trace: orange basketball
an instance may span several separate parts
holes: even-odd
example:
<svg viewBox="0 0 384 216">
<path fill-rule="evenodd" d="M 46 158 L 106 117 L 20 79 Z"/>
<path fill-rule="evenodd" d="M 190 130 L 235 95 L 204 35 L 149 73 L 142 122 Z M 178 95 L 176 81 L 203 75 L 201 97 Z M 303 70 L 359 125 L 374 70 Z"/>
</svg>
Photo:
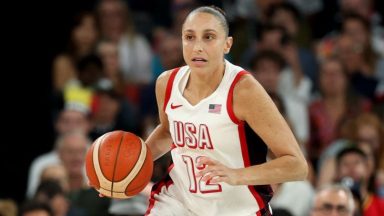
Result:
<svg viewBox="0 0 384 216">
<path fill-rule="evenodd" d="M 96 139 L 86 154 L 86 172 L 90 185 L 96 189 L 100 193 L 106 196 L 116 198 L 128 198 L 134 196 L 143 190 L 150 180 L 153 172 L 153 162 L 150 150 L 140 137 L 132 133 L 123 131 L 113 131 L 106 133 L 97 139 Z"/>
</svg>

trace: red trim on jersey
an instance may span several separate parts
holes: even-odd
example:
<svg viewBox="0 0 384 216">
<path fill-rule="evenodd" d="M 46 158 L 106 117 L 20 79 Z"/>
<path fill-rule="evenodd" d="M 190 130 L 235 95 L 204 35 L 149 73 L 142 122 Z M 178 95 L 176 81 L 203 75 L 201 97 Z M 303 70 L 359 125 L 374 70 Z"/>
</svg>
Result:
<svg viewBox="0 0 384 216">
<path fill-rule="evenodd" d="M 171 94 L 174 80 L 176 75 L 180 68 L 181 67 L 177 68 L 176 68 L 172 71 L 168 81 L 167 84 L 165 96 L 163 107 L 164 112 L 166 108 L 167 103 L 168 104 Z"/>
<path fill-rule="evenodd" d="M 172 163 L 167 169 L 167 173 L 169 174 L 174 167 L 174 163 Z M 167 187 L 169 186 L 168 184 Z"/>
<path fill-rule="evenodd" d="M 145 216 L 147 216 L 150 212 L 152 208 L 153 208 L 155 203 L 155 199 L 154 197 L 155 195 L 160 193 L 162 188 L 165 186 L 166 182 L 159 182 L 158 187 L 154 190 L 151 192 L 151 195 L 149 201 L 149 205 L 147 210 L 145 214 Z"/>
<path fill-rule="evenodd" d="M 233 109 L 233 94 L 235 85 L 236 85 L 242 76 L 246 74 L 251 74 L 248 72 L 243 70 L 238 73 L 232 83 L 229 90 L 227 100 L 227 111 L 231 120 L 236 124 L 238 125 L 238 129 L 241 147 L 242 156 L 243 158 L 244 166 L 247 167 L 251 166 L 246 138 L 244 125 L 244 121 L 239 120 L 235 115 Z M 261 197 L 252 185 L 248 186 L 248 187 L 253 196 L 254 196 L 259 207 L 259 211 L 255 213 L 257 216 L 261 216 L 261 209 L 265 208 L 265 205 L 263 200 Z"/>
<path fill-rule="evenodd" d="M 236 124 L 240 124 L 241 121 L 236 117 L 233 111 L 233 94 L 234 88 L 237 83 L 240 79 L 242 75 L 249 74 L 250 74 L 249 72 L 242 70 L 244 71 L 241 71 L 237 74 L 230 87 L 227 99 L 227 109 L 230 119 Z"/>
<path fill-rule="evenodd" d="M 166 178 L 162 180 L 154 185 L 151 194 L 149 201 L 148 209 L 147 210 L 145 214 L 145 216 L 149 215 L 150 212 L 153 207 L 154 207 L 156 200 L 154 196 L 159 194 L 164 186 L 168 189 L 168 188 L 172 183 L 173 185 L 173 181 L 170 177 L 169 179 Z M 170 172 L 174 166 L 173 162 L 168 168 L 167 171 L 167 172 L 168 177 Z"/>
<path fill-rule="evenodd" d="M 238 130 L 240 138 L 241 148 L 244 165 L 246 167 L 247 167 L 251 166 L 248 149 L 247 145 L 245 132 L 244 123 L 242 120 L 238 125 Z M 260 195 L 258 193 L 253 186 L 254 185 L 249 185 L 248 187 L 250 191 L 255 198 L 260 210 L 264 208 L 265 208 L 264 202 Z M 260 215 L 258 211 L 257 215 Z"/>
</svg>

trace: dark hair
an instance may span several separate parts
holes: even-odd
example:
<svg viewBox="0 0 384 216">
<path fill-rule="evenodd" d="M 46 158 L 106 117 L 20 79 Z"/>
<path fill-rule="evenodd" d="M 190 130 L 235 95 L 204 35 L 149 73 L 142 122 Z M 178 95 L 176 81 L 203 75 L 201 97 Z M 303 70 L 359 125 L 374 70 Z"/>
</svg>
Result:
<svg viewBox="0 0 384 216">
<path fill-rule="evenodd" d="M 364 17 L 356 13 L 350 12 L 346 12 L 348 13 L 344 13 L 342 17 L 341 31 L 344 32 L 345 30 L 345 24 L 347 20 L 355 20 L 359 22 L 360 22 L 367 32 L 371 32 L 371 25 L 369 21 Z"/>
<path fill-rule="evenodd" d="M 77 68 L 79 72 L 83 71 L 85 69 L 90 65 L 94 65 L 98 67 L 101 71 L 103 68 L 103 64 L 101 59 L 98 55 L 94 54 L 89 54 L 79 59 L 79 61 L 77 63 Z"/>
<path fill-rule="evenodd" d="M 368 39 L 367 44 L 364 45 L 363 50 L 363 57 L 364 59 L 368 64 L 371 70 L 373 71 L 376 66 L 376 62 L 379 57 L 378 56 L 378 55 L 373 48 L 373 46 L 369 37 L 372 31 L 370 21 L 364 17 L 356 13 L 351 12 L 347 12 L 343 14 L 342 18 L 342 22 L 340 28 L 341 32 L 345 34 L 345 26 L 346 22 L 351 20 L 358 21 L 363 27 L 366 31 L 368 36 Z"/>
<path fill-rule="evenodd" d="M 88 17 L 92 17 L 92 18 L 95 22 L 95 26 L 98 32 L 99 30 L 99 24 L 95 14 L 90 10 L 84 10 L 75 14 L 70 21 L 69 27 L 68 38 L 69 41 L 67 43 L 66 51 L 68 54 L 76 59 L 79 58 L 79 54 L 75 42 L 73 41 L 72 34 L 75 28 L 79 27 L 83 23 L 85 18 Z"/>
<path fill-rule="evenodd" d="M 48 214 L 48 215 L 52 216 L 54 215 L 52 210 L 48 203 L 45 203 L 34 200 L 30 200 L 23 203 L 23 204 L 20 209 L 19 214 L 21 216 L 22 216 L 26 213 L 30 213 L 29 212 L 41 210 L 47 212 Z"/>
<path fill-rule="evenodd" d="M 46 180 L 43 180 L 39 185 L 36 192 L 36 195 L 43 193 L 48 199 L 52 199 L 53 198 L 57 195 L 63 195 L 65 194 L 63 189 L 59 183 L 58 181 L 50 179 Z"/>
<path fill-rule="evenodd" d="M 336 158 L 337 166 L 339 166 L 341 160 L 344 156 L 353 153 L 351 154 L 356 154 L 360 156 L 365 161 L 367 160 L 367 156 L 362 150 L 357 147 L 353 145 L 348 147 L 347 147 L 343 149 L 337 153 Z"/>
<path fill-rule="evenodd" d="M 250 66 L 252 70 L 256 68 L 260 62 L 260 61 L 265 60 L 269 60 L 273 62 L 278 66 L 280 70 L 283 69 L 286 63 L 283 57 L 278 53 L 272 50 L 261 50 L 260 52 L 256 53 L 251 60 L 250 65 Z"/>
<path fill-rule="evenodd" d="M 192 14 L 197 13 L 206 13 L 210 14 L 214 16 L 218 19 L 224 30 L 227 37 L 229 34 L 229 25 L 226 16 L 225 12 L 220 8 L 216 6 L 212 5 L 210 6 L 205 6 L 199 7 L 190 12 L 186 19 Z"/>
<path fill-rule="evenodd" d="M 295 20 L 298 24 L 301 22 L 302 18 L 302 16 L 300 12 L 295 5 L 289 2 L 282 2 L 278 4 L 273 4 L 268 10 L 266 14 L 268 18 L 269 19 L 270 19 L 275 15 L 277 11 L 282 10 L 290 12 L 293 16 Z"/>
<path fill-rule="evenodd" d="M 283 45 L 285 45 L 292 41 L 292 39 L 287 32 L 287 31 L 284 27 L 270 23 L 265 23 L 267 24 L 264 24 L 258 29 L 256 33 L 258 42 L 262 41 L 264 34 L 268 33 L 266 32 L 276 31 L 280 31 L 282 35 L 280 43 Z"/>
</svg>

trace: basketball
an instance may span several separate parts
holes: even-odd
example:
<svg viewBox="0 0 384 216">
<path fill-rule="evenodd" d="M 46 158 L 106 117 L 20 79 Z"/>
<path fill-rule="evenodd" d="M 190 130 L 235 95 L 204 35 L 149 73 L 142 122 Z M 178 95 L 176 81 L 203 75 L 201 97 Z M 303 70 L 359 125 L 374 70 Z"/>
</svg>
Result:
<svg viewBox="0 0 384 216">
<path fill-rule="evenodd" d="M 123 131 L 113 131 L 104 134 L 95 140 L 87 152 L 86 157 L 86 173 L 89 180 L 89 184 L 93 187 L 100 193 L 105 196 L 113 198 L 121 198 L 119 199 L 129 198 L 136 195 L 143 190 L 150 180 L 153 172 L 153 162 L 150 150 L 141 138 L 132 133 Z"/>
</svg>

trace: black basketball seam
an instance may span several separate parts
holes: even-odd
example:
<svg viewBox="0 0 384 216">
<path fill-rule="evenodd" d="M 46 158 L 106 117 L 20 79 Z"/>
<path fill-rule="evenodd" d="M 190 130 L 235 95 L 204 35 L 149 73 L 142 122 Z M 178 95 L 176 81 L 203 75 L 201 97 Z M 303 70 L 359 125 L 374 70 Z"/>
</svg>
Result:
<svg viewBox="0 0 384 216">
<path fill-rule="evenodd" d="M 115 179 L 115 173 L 117 164 L 117 160 L 119 155 L 119 152 L 122 144 L 123 138 L 124 140 L 125 133 L 123 133 L 123 135 L 121 137 L 119 145 L 117 151 L 114 163 L 113 173 L 112 178 L 111 193 L 111 198 L 113 195 L 113 190 Z"/>
</svg>

